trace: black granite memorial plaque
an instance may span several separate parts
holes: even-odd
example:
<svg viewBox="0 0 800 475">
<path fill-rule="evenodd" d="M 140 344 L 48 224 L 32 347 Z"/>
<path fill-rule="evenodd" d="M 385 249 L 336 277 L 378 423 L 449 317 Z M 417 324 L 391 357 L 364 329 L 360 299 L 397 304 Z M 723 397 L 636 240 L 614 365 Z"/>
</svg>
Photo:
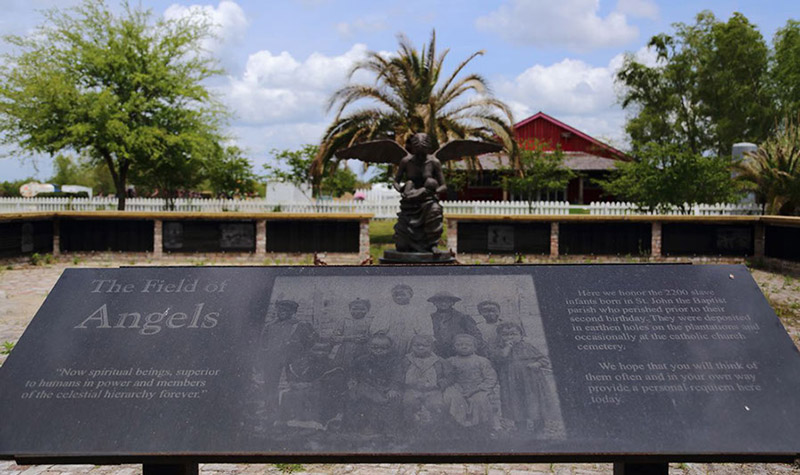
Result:
<svg viewBox="0 0 800 475">
<path fill-rule="evenodd" d="M 614 460 L 651 454 L 666 460 L 790 460 L 800 452 L 800 355 L 744 266 L 611 265 L 595 266 L 144 268 L 66 270 L 0 370 L 0 456 L 39 460 L 137 460 L 180 455 L 195 460 L 259 460 L 277 457 L 407 460 L 434 456 L 437 460 L 500 459 Z"/>
</svg>

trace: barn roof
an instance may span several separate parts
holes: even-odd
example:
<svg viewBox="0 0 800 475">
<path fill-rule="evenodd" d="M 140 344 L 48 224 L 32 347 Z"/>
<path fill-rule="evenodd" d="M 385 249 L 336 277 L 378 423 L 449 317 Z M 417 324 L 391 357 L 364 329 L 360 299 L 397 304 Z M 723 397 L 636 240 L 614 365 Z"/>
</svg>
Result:
<svg viewBox="0 0 800 475">
<path fill-rule="evenodd" d="M 584 152 L 569 152 L 564 152 L 564 164 L 566 168 L 576 171 L 598 171 L 611 170 L 617 167 L 618 160 L 603 157 Z M 504 154 L 485 154 L 477 157 L 481 169 L 486 170 L 495 170 L 505 168 L 510 168 L 510 164 L 508 156 Z M 457 169 L 467 169 L 470 165 L 465 161 L 453 162 L 453 167 Z"/>
<path fill-rule="evenodd" d="M 533 135 L 536 138 L 543 138 L 538 137 L 534 134 L 527 133 L 526 129 L 533 127 L 533 123 L 538 120 L 542 120 L 547 122 L 569 134 L 573 134 L 589 144 L 590 149 L 580 151 L 594 152 L 593 155 L 605 155 L 612 159 L 630 161 L 631 157 L 619 150 L 594 138 L 579 130 L 548 115 L 540 111 L 533 115 L 515 124 L 514 128 L 518 135 L 523 136 Z M 561 147 L 566 151 L 568 149 Z"/>
<path fill-rule="evenodd" d="M 566 152 L 565 155 L 564 165 L 571 170 L 580 171 L 592 171 L 611 170 L 617 167 L 619 161 L 582 152 Z"/>
</svg>

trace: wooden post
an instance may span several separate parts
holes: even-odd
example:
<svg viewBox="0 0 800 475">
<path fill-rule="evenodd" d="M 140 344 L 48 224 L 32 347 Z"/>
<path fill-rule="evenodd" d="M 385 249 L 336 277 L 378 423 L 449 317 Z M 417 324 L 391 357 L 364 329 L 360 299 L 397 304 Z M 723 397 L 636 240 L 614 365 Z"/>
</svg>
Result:
<svg viewBox="0 0 800 475">
<path fill-rule="evenodd" d="M 619 462 L 615 462 L 613 472 L 614 475 L 668 475 L 668 463 L 639 463 Z"/>
<path fill-rule="evenodd" d="M 559 257 L 559 222 L 551 222 L 550 243 L 550 257 L 555 258 Z"/>
</svg>

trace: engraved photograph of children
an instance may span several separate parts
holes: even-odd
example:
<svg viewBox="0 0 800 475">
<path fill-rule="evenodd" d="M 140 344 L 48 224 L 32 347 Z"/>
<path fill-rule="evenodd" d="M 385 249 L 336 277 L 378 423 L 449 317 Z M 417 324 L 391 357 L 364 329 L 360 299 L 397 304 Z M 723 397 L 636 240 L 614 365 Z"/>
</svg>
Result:
<svg viewBox="0 0 800 475">
<path fill-rule="evenodd" d="M 468 445 L 564 440 L 565 430 L 533 279 L 530 275 L 506 275 L 406 276 L 280 276 L 275 281 L 261 331 L 262 358 L 251 371 L 258 411 L 250 415 L 252 432 L 259 437 L 316 449 L 359 448 L 399 451 L 434 447 L 457 438 Z"/>
</svg>

